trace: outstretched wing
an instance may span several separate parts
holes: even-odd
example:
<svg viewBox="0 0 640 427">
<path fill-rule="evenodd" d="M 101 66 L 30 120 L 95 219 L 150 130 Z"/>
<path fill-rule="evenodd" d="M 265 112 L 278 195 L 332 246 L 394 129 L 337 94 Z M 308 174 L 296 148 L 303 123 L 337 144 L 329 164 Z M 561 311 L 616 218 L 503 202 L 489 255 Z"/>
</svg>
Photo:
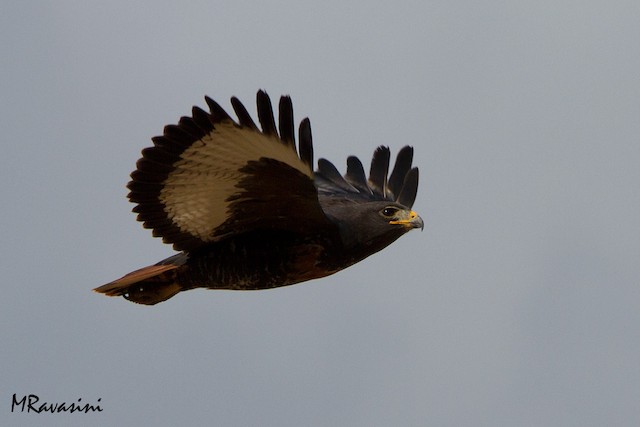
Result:
<svg viewBox="0 0 640 427">
<path fill-rule="evenodd" d="M 319 159 L 318 168 L 314 175 L 315 182 L 321 197 L 340 197 L 344 199 L 371 201 L 392 201 L 409 208 L 413 206 L 417 193 L 419 173 L 417 167 L 411 167 L 413 158 L 413 148 L 409 146 L 403 147 L 398 153 L 392 173 L 388 176 L 390 157 L 389 147 L 380 146 L 375 151 L 372 158 L 370 169 L 369 178 L 366 177 L 363 165 L 357 157 L 353 156 L 347 158 L 347 173 L 343 177 L 334 165 L 326 159 Z"/>
<path fill-rule="evenodd" d="M 224 237 L 259 229 L 278 229 L 300 233 L 313 231 L 332 226 L 320 208 L 312 171 L 313 153 L 309 120 L 302 120 L 299 130 L 300 155 L 296 152 L 292 103 L 288 96 L 281 97 L 279 105 L 279 121 L 277 129 L 270 97 L 261 90 L 256 96 L 260 131 L 241 102 L 235 97 L 230 100 L 238 119 L 236 123 L 215 100 L 205 97 L 210 113 L 193 106 L 192 117 L 182 117 L 177 125 L 166 126 L 163 135 L 153 138 L 154 146 L 144 149 L 128 184 L 130 201 L 137 204 L 133 210 L 145 227 L 153 229 L 153 234 L 172 244 L 176 250 L 191 250 Z"/>
</svg>

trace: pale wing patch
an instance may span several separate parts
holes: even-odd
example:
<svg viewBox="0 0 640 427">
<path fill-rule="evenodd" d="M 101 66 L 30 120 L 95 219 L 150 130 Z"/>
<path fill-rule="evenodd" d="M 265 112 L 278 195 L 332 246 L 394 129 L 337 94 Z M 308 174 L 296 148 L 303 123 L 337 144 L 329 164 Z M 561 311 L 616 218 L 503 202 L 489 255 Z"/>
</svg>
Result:
<svg viewBox="0 0 640 427">
<path fill-rule="evenodd" d="M 247 128 L 241 128 L 229 121 L 216 124 L 213 132 L 194 143 L 181 154 L 181 159 L 174 164 L 174 169 L 169 175 L 160 193 L 159 197 L 169 218 L 184 232 L 190 233 L 204 241 L 212 241 L 214 230 L 226 221 L 229 215 L 229 198 L 242 191 L 237 186 L 244 174 L 240 170 L 250 161 L 256 161 L 262 158 L 270 158 L 287 164 L 313 179 L 312 171 L 309 166 L 301 161 L 293 148 L 284 144 L 276 136 L 267 136 Z"/>
</svg>

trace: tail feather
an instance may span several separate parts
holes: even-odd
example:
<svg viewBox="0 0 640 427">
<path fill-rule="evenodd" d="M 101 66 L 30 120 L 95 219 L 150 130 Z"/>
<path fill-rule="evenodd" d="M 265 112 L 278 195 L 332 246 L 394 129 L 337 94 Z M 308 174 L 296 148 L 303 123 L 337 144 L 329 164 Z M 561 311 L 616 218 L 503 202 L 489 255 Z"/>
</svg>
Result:
<svg viewBox="0 0 640 427">
<path fill-rule="evenodd" d="M 121 278 L 94 289 L 94 291 L 110 296 L 122 296 L 128 300 L 136 303 L 148 305 L 153 305 L 166 300 L 175 295 L 183 289 L 176 281 L 176 269 L 181 265 L 171 264 L 165 264 L 163 265 L 152 265 L 129 273 Z"/>
</svg>

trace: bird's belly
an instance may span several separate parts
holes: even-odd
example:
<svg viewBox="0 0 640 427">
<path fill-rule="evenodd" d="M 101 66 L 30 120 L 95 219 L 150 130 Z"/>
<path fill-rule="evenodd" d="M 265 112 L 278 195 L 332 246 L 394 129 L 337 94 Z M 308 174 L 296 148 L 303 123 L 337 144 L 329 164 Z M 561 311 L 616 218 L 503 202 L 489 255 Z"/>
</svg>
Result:
<svg viewBox="0 0 640 427">
<path fill-rule="evenodd" d="M 285 246 L 280 245 L 252 247 L 229 247 L 222 251 L 218 247 L 210 251 L 194 255 L 190 260 L 185 270 L 179 274 L 178 279 L 183 286 L 190 288 L 202 287 L 211 289 L 252 290 L 266 289 L 290 285 L 326 276 L 338 271 L 323 264 L 324 248 L 317 244 L 302 243 Z"/>
</svg>

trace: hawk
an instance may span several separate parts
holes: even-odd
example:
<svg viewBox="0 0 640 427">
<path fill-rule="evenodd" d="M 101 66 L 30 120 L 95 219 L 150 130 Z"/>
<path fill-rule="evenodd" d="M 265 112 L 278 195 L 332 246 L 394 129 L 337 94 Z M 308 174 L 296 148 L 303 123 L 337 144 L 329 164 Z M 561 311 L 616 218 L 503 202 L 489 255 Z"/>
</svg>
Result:
<svg viewBox="0 0 640 427">
<path fill-rule="evenodd" d="M 152 138 L 154 146 L 144 149 L 128 184 L 128 199 L 137 205 L 132 209 L 145 228 L 153 229 L 153 235 L 172 245 L 179 253 L 155 264 L 132 272 L 94 290 L 110 296 L 121 296 L 135 303 L 151 305 L 164 301 L 182 291 L 198 288 L 244 290 L 258 290 L 290 285 L 327 276 L 346 268 L 381 250 L 412 229 L 423 228 L 423 219 L 411 209 L 416 197 L 418 185 L 418 168 L 412 167 L 413 149 L 407 145 L 399 151 L 392 171 L 389 176 L 390 149 L 381 145 L 374 151 L 368 179 L 359 158 L 348 156 L 346 173 L 343 177 L 331 162 L 320 158 L 314 172 L 312 136 L 309 118 L 301 120 L 296 148 L 292 101 L 289 96 L 282 96 L 279 101 L 277 127 L 270 97 L 263 91 L 257 91 L 258 127 L 243 104 L 235 97 L 230 98 L 237 122 L 214 100 L 205 96 L 210 112 L 194 106 L 191 117 L 182 117 L 177 124 L 165 126 L 163 135 Z"/>
</svg>

